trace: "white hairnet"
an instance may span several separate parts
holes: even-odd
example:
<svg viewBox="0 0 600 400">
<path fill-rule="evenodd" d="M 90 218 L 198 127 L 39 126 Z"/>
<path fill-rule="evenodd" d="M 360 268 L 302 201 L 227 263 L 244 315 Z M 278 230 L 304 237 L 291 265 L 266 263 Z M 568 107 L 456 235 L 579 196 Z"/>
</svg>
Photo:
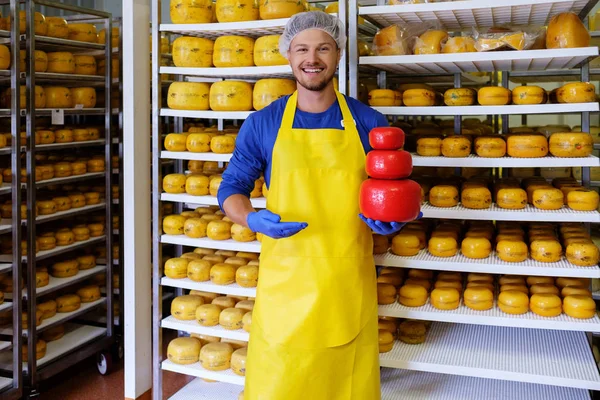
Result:
<svg viewBox="0 0 600 400">
<path fill-rule="evenodd" d="M 300 32 L 310 29 L 318 29 L 323 31 L 330 35 L 336 43 L 338 48 L 344 50 L 346 43 L 346 37 L 343 23 L 339 18 L 321 11 L 310 11 L 293 15 L 287 23 L 279 40 L 279 52 L 286 58 L 292 41 Z"/>
</svg>

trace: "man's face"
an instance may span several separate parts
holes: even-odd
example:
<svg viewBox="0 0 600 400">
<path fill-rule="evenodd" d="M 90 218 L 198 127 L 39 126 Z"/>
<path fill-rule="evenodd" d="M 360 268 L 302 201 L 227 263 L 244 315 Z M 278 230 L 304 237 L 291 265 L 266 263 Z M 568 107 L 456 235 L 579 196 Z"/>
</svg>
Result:
<svg viewBox="0 0 600 400">
<path fill-rule="evenodd" d="M 305 88 L 312 91 L 322 91 L 332 80 L 336 71 L 341 55 L 333 38 L 328 34 L 318 29 L 310 29 L 302 32 L 293 39 L 288 52 L 288 59 L 292 68 L 293 73 L 298 83 Z"/>
</svg>

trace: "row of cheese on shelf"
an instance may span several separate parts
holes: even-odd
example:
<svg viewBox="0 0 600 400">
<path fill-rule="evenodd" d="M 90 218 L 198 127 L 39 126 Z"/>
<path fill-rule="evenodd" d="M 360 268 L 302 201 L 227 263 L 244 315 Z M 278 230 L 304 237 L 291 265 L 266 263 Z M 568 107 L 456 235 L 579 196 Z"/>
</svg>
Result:
<svg viewBox="0 0 600 400">
<path fill-rule="evenodd" d="M 588 319 L 596 316 L 596 305 L 588 288 L 590 283 L 589 279 L 577 278 L 557 278 L 542 276 L 533 276 L 529 277 L 504 275 L 498 278 L 497 286 L 495 276 L 488 274 L 472 273 L 467 276 L 466 287 L 462 274 L 457 272 L 440 272 L 434 281 L 434 272 L 426 270 L 410 270 L 405 281 L 402 269 L 393 269 L 387 268 L 378 279 L 378 304 L 393 304 L 396 300 L 401 304 L 408 307 L 422 307 L 429 301 L 432 307 L 441 310 L 453 310 L 458 308 L 462 301 L 465 306 L 476 311 L 484 311 L 492 309 L 496 299 L 499 309 L 508 314 L 525 314 L 530 310 L 536 314 L 546 317 L 556 317 L 564 313 L 573 318 Z M 495 298 L 496 286 L 500 287 L 497 298 Z"/>
<path fill-rule="evenodd" d="M 198 153 L 212 152 L 218 154 L 228 154 L 233 153 L 237 136 L 237 130 L 229 132 L 203 132 L 195 133 L 192 131 L 181 133 L 170 133 L 165 137 L 164 146 L 167 151 L 175 151 L 177 152 L 186 151 Z"/>
<path fill-rule="evenodd" d="M 54 197 L 48 200 L 37 200 L 34 211 L 34 216 L 45 215 L 51 215 L 60 212 L 80 208 L 86 206 L 99 204 L 101 200 L 101 196 L 100 192 L 91 191 L 83 193 L 77 192 L 69 192 L 68 194 Z M 12 202 L 8 199 L 5 203 L 0 205 L 0 213 L 3 219 L 8 219 L 12 218 Z M 22 202 L 20 210 L 21 219 L 27 219 L 27 206 L 26 202 Z"/>
<path fill-rule="evenodd" d="M 105 171 L 105 162 L 102 155 L 94 158 L 80 157 L 75 161 L 70 162 L 64 161 L 40 165 L 35 167 L 34 176 L 35 182 L 49 180 L 55 178 L 59 178 L 83 175 L 87 173 L 96 173 Z M 2 182 L 12 182 L 12 171 L 9 167 L 2 171 Z M 21 168 L 21 183 L 27 183 L 27 177 L 26 168 Z"/>
<path fill-rule="evenodd" d="M 261 19 L 266 20 L 292 17 L 292 15 L 310 10 L 307 0 L 301 0 L 292 2 L 283 0 L 218 0 L 214 3 L 213 0 L 170 0 L 170 16 L 172 23 L 179 24 L 216 23 L 250 21 Z"/>
<path fill-rule="evenodd" d="M 100 139 L 103 135 L 103 129 L 98 127 L 70 127 L 58 128 L 48 127 L 50 128 L 36 130 L 34 134 L 34 141 L 36 145 L 60 143 L 82 142 Z M 12 142 L 12 133 L 0 133 L 0 148 L 10 146 Z M 20 132 L 20 145 L 25 147 L 27 139 L 27 132 Z"/>
<path fill-rule="evenodd" d="M 79 87 L 71 88 L 56 86 L 48 86 L 44 87 L 36 85 L 34 91 L 34 96 L 35 108 L 50 108 L 54 109 L 69 108 L 94 108 L 97 102 L 95 87 Z M 0 106 L 4 108 L 11 108 L 11 88 L 8 88 L 0 94 Z M 26 86 L 21 85 L 20 90 L 20 108 L 24 110 L 27 106 Z"/>
<path fill-rule="evenodd" d="M 243 347 L 234 351 L 233 347 L 228 343 L 223 342 L 209 343 L 203 346 L 200 340 L 194 337 L 182 337 L 171 340 L 167 349 L 167 357 L 172 363 L 183 365 L 187 365 L 199 363 L 205 370 L 214 371 L 223 371 L 231 369 L 232 372 L 240 376 L 245 376 L 246 372 L 246 362 L 247 348 Z"/>
<path fill-rule="evenodd" d="M 197 82 L 174 82 L 168 87 L 167 104 L 169 108 L 179 110 L 192 110 L 201 111 L 205 110 L 222 111 L 250 111 L 254 109 L 258 110 L 262 109 L 281 97 L 292 94 L 296 89 L 296 82 L 291 79 L 260 79 L 254 84 L 244 81 L 225 80 L 213 83 Z"/>
<path fill-rule="evenodd" d="M 526 232 L 522 224 L 514 222 L 498 221 L 495 226 L 491 221 L 472 221 L 463 236 L 463 227 L 460 221 L 444 221 L 437 225 L 429 235 L 429 223 L 424 221 L 419 223 L 410 223 L 392 238 L 391 253 L 401 256 L 415 256 L 425 247 L 432 256 L 444 258 L 453 257 L 460 251 L 463 256 L 474 259 L 486 259 L 492 254 L 492 243 L 495 243 L 495 253 L 502 261 L 515 263 L 527 260 L 529 255 L 535 262 L 552 263 L 560 261 L 564 254 L 569 263 L 579 266 L 597 266 L 600 259 L 600 251 L 583 225 L 579 223 L 561 223 L 557 233 L 555 224 L 541 222 L 529 223 Z M 378 252 L 388 247 L 388 239 L 382 236 L 376 236 L 377 243 L 375 249 Z M 525 242 L 527 237 L 529 245 Z"/>
<path fill-rule="evenodd" d="M 553 156 L 569 158 L 578 157 L 587 157 L 593 152 L 593 137 L 588 133 L 570 132 L 566 133 L 552 133 L 549 139 L 542 134 L 517 133 L 504 135 L 470 136 L 472 135 L 451 135 L 446 137 L 436 136 L 421 136 L 416 139 L 416 153 L 421 156 L 428 157 L 436 157 L 440 156 L 458 158 L 471 156 L 473 149 L 477 156 L 487 158 L 497 158 L 507 156 L 518 158 L 538 158 L 545 157 L 549 154 Z"/>
<path fill-rule="evenodd" d="M 572 210 L 581 211 L 594 211 L 598 209 L 600 197 L 596 191 L 585 188 L 572 178 L 558 178 L 553 180 L 553 184 L 548 183 L 544 177 L 536 177 L 524 179 L 520 186 L 518 181 L 512 178 L 495 181 L 492 192 L 489 187 L 489 179 L 478 177 L 466 181 L 459 185 L 455 182 L 448 182 L 431 186 L 426 180 L 421 187 L 423 199 L 427 199 L 432 206 L 444 208 L 457 206 L 460 202 L 463 207 L 471 209 L 489 209 L 492 205 L 493 200 L 499 208 L 514 210 L 526 208 L 527 204 L 531 204 L 536 208 L 543 210 L 559 210 L 565 205 Z"/>
<path fill-rule="evenodd" d="M 553 103 L 584 103 L 597 101 L 595 86 L 591 83 L 578 82 L 568 84 L 553 90 L 549 95 L 543 88 L 536 86 L 521 86 L 512 90 L 497 86 L 483 87 L 477 90 L 470 88 L 456 88 L 446 90 L 443 94 L 432 89 L 425 85 L 420 88 L 414 88 L 403 91 L 387 89 L 376 89 L 369 92 L 368 97 L 369 106 L 438 106 L 442 105 L 453 106 L 470 106 L 477 103 L 483 106 L 507 105 L 511 104 L 520 105 L 543 104 L 548 102 Z"/>
<path fill-rule="evenodd" d="M 87 23 L 70 23 L 64 18 L 55 16 L 47 17 L 39 12 L 35 12 L 34 17 L 34 31 L 35 35 L 93 43 L 105 44 L 105 40 L 106 30 L 103 28 L 99 33 L 95 25 Z M 19 11 L 19 26 L 21 34 L 25 34 L 27 24 L 25 11 Z M 11 22 L 10 17 L 0 18 L 0 30 L 11 30 Z M 112 35 L 115 35 L 114 29 Z"/>
<path fill-rule="evenodd" d="M 78 310 L 81 306 L 81 304 L 93 302 L 98 300 L 101 298 L 100 287 L 96 285 L 87 285 L 78 289 L 75 293 L 62 295 L 53 300 L 52 299 L 45 302 L 41 303 L 36 306 L 35 326 L 39 326 L 45 318 L 47 319 L 52 317 L 58 313 L 66 313 Z M 28 317 L 28 313 L 23 311 L 22 316 L 23 327 L 27 327 Z"/>
<path fill-rule="evenodd" d="M 47 349 L 47 343 L 55 341 L 62 339 L 66 332 L 65 327 L 63 324 L 51 327 L 39 334 L 36 343 L 36 350 L 35 359 L 39 360 L 45 356 Z M 28 347 L 26 342 L 22 346 L 22 356 L 24 361 L 27 360 L 28 354 Z"/>
<path fill-rule="evenodd" d="M 378 331 L 379 353 L 385 353 L 393 350 L 394 341 L 398 340 L 404 343 L 413 345 L 425 343 L 426 335 L 431 326 L 432 321 L 408 320 L 400 320 L 399 318 L 387 317 L 380 317 L 378 323 Z"/>
<path fill-rule="evenodd" d="M 198 282 L 211 282 L 218 285 L 229 285 L 235 283 L 244 288 L 251 288 L 257 286 L 259 270 L 259 261 L 256 259 L 250 259 L 242 257 L 226 257 L 219 255 L 206 255 L 195 253 L 188 253 L 184 256 L 167 260 L 163 268 L 165 276 L 172 279 L 179 279 L 188 278 L 193 281 Z"/>
<path fill-rule="evenodd" d="M 373 51 L 380 56 L 416 54 L 414 55 L 449 53 L 482 52 L 500 50 L 518 50 L 553 49 L 581 47 L 588 47 L 590 43 L 590 35 L 585 26 L 575 13 L 562 13 L 553 17 L 549 22 L 548 27 L 528 28 L 504 26 L 491 28 L 482 30 L 474 27 L 471 35 L 450 37 L 447 31 L 434 27 L 435 23 L 422 22 L 417 24 L 391 25 L 378 31 L 373 40 Z"/>
<path fill-rule="evenodd" d="M 97 62 L 94 56 L 74 54 L 69 52 L 45 52 L 37 49 L 34 54 L 34 72 L 41 72 L 86 75 L 95 75 L 99 74 Z M 9 48 L 4 45 L 0 45 L 0 70 L 6 70 L 10 68 L 11 56 Z M 25 50 L 20 50 L 20 72 L 26 72 L 26 54 Z"/>
<path fill-rule="evenodd" d="M 254 305 L 254 300 L 241 300 L 227 296 L 220 296 L 215 298 L 209 303 L 204 301 L 203 297 L 190 294 L 176 297 L 171 304 L 171 315 L 179 320 L 196 320 L 201 326 L 210 327 L 219 325 L 227 330 L 238 330 L 243 329 L 249 333 L 252 321 L 252 312 Z"/>
<path fill-rule="evenodd" d="M 204 196 L 206 195 L 217 196 L 218 190 L 222 180 L 221 175 L 212 175 L 208 176 L 200 173 L 193 173 L 189 174 L 168 174 L 163 179 L 162 185 L 164 192 L 172 194 L 181 194 L 185 193 L 197 196 Z M 255 181 L 255 189 L 250 193 L 250 198 L 255 198 L 263 196 L 266 197 L 268 192 L 264 180 L 259 179 Z"/>
<path fill-rule="evenodd" d="M 228 217 L 215 214 L 200 214 L 195 211 L 185 211 L 178 215 L 169 215 L 163 218 L 163 232 L 168 235 L 184 235 L 191 238 L 201 238 L 208 237 L 209 239 L 219 241 L 232 239 L 238 242 L 250 242 L 262 239 L 262 234 L 254 232 L 248 228 L 232 222 Z"/>
</svg>

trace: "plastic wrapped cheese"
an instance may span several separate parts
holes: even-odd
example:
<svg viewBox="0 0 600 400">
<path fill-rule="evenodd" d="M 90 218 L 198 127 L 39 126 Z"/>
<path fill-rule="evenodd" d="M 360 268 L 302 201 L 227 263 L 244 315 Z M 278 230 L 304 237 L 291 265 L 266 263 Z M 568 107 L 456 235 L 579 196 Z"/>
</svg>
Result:
<svg viewBox="0 0 600 400">
<path fill-rule="evenodd" d="M 376 55 L 380 56 L 389 55 L 405 55 L 410 54 L 410 48 L 407 36 L 403 29 L 396 25 L 391 25 L 378 31 L 375 36 L 373 42 L 373 49 Z"/>
</svg>

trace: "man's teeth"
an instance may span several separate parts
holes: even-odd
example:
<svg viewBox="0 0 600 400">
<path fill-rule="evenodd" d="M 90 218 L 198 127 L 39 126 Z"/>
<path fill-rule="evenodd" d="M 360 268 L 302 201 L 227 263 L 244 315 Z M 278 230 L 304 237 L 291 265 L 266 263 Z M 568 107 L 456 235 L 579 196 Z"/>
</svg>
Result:
<svg viewBox="0 0 600 400">
<path fill-rule="evenodd" d="M 305 67 L 304 72 L 311 73 L 317 73 L 323 71 L 323 69 L 310 69 L 306 68 Z"/>
</svg>

